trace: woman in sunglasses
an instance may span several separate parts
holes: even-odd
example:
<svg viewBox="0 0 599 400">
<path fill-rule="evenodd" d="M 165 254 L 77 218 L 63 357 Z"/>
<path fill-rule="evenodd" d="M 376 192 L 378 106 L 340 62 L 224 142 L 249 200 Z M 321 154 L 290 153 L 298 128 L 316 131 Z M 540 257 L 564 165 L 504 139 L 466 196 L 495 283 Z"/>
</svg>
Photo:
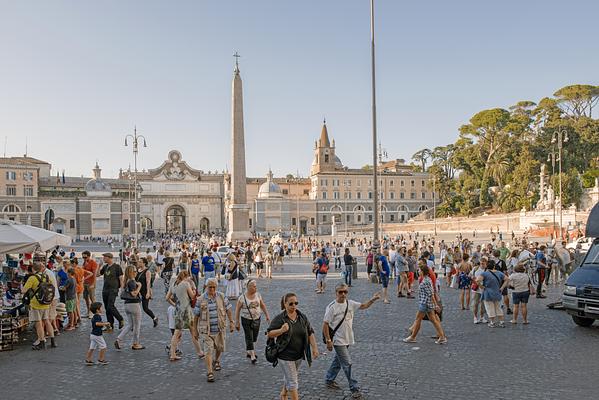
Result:
<svg viewBox="0 0 599 400">
<path fill-rule="evenodd" d="M 306 360 L 309 366 L 311 366 L 312 359 L 316 359 L 319 355 L 314 332 L 306 316 L 297 309 L 298 303 L 297 296 L 293 293 L 288 293 L 281 299 L 281 308 L 283 311 L 273 319 L 267 331 L 268 338 L 275 338 L 279 349 L 278 356 L 278 363 L 283 370 L 284 378 L 284 384 L 279 397 L 284 400 L 288 399 L 295 400 L 299 399 L 299 392 L 298 371 L 302 359 Z"/>
</svg>

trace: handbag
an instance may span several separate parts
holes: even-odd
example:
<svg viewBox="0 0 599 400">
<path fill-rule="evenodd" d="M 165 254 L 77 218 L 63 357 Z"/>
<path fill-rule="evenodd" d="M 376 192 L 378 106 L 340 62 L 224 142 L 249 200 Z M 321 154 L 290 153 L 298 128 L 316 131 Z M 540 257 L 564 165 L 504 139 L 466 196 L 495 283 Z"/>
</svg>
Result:
<svg viewBox="0 0 599 400">
<path fill-rule="evenodd" d="M 350 301 L 346 300 L 346 308 L 343 317 L 339 323 L 338 323 L 334 329 L 331 329 L 330 325 L 328 328 L 329 330 L 329 336 L 332 341 L 334 337 L 334 336 L 344 321 L 346 317 L 348 310 L 349 306 L 349 302 Z M 323 341 L 326 345 L 327 341 L 326 336 L 325 336 L 323 332 L 322 337 Z"/>
<path fill-rule="evenodd" d="M 272 363 L 272 366 L 275 367 L 278 363 L 278 354 L 284 350 L 289 343 L 289 339 L 284 346 L 280 346 L 274 338 L 268 338 L 265 349 L 265 357 L 268 362 Z M 292 325 L 293 324 L 289 324 L 289 330 L 286 335 L 291 335 Z M 282 320 L 286 323 L 285 319 Z"/>
</svg>

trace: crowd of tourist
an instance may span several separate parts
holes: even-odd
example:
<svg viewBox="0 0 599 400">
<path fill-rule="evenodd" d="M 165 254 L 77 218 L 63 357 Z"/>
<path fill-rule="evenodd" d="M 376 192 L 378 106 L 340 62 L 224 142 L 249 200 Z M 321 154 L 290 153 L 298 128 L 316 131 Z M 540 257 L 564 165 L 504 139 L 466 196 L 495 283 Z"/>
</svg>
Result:
<svg viewBox="0 0 599 400">
<path fill-rule="evenodd" d="M 355 311 L 371 307 L 379 298 L 386 306 L 394 295 L 400 301 L 414 301 L 415 317 L 403 342 L 416 343 L 423 319 L 430 321 L 436 332 L 434 344 L 445 345 L 449 340 L 442 326 L 443 308 L 442 292 L 456 289 L 461 310 L 470 310 L 474 323 L 503 328 L 508 314 L 511 324 L 530 323 L 527 306 L 530 296 L 544 298 L 547 285 L 560 283 L 575 260 L 565 247 L 565 242 L 548 245 L 513 237 L 509 244 L 495 238 L 481 246 L 459 236 L 452 242 L 436 241 L 435 237 L 407 234 L 373 243 L 367 239 L 349 238 L 340 242 L 329 242 L 314 240 L 255 240 L 235 245 L 214 237 L 162 237 L 144 249 L 123 249 L 116 256 L 111 252 L 103 253 L 100 267 L 87 250 L 81 253 L 82 263 L 75 256 L 75 252 L 54 251 L 47 260 L 35 259 L 23 289 L 29 304 L 29 319 L 34 325 L 37 338 L 33 343 L 33 350 L 45 350 L 48 339 L 51 347 L 57 347 L 57 336 L 81 327 L 82 318 L 91 319 L 90 345 L 85 358 L 86 365 L 94 365 L 93 354 L 98 349 L 98 364 L 109 364 L 105 357 L 107 346 L 104 336 L 120 330 L 113 342 L 115 349 L 143 350 L 142 317 L 147 314 L 155 328 L 168 324 L 172 340 L 164 346 L 172 363 L 182 358 L 180 346 L 185 331 L 189 331 L 197 357 L 205 362 L 207 382 L 214 382 L 227 346 L 227 335 L 243 331 L 245 354 L 251 365 L 258 362 L 257 344 L 264 319 L 267 325 L 267 352 L 273 353 L 284 377 L 280 398 L 299 399 L 298 371 L 303 359 L 310 365 L 319 354 L 316 336 L 321 336 L 327 351 L 334 351 L 334 358 L 324 378 L 327 388 L 340 389 L 335 377 L 343 370 L 353 396 L 360 398 L 360 387 L 353 374 L 350 346 L 354 345 L 353 324 Z M 290 257 L 306 257 L 311 260 L 316 294 L 327 294 L 327 275 L 336 270 L 343 276 L 334 286 L 335 299 L 326 307 L 322 327 L 314 328 L 308 315 L 299 310 L 299 297 L 293 293 L 282 294 L 280 312 L 271 318 L 271 311 L 258 290 L 257 280 L 271 279 Z M 359 257 L 365 263 L 368 280 L 381 288 L 372 298 L 364 302 L 350 300 L 349 295 Z M 168 303 L 166 322 L 161 323 L 150 307 L 157 299 Z M 58 304 L 63 302 L 68 316 L 63 324 L 57 317 Z M 102 277 L 102 303 L 95 301 L 97 277 Z M 122 300 L 123 316 L 116 304 Z M 157 287 L 157 279 L 164 281 Z"/>
</svg>

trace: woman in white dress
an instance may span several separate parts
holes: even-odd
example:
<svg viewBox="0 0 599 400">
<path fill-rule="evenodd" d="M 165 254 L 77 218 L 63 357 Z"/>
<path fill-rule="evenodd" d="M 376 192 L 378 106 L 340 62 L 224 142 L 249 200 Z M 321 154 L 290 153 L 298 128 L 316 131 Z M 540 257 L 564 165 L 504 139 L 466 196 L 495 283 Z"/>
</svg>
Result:
<svg viewBox="0 0 599 400">
<path fill-rule="evenodd" d="M 241 291 L 241 286 L 239 266 L 238 255 L 234 254 L 230 254 L 228 257 L 228 265 L 226 271 L 225 277 L 226 283 L 226 289 L 225 296 L 229 298 L 229 300 L 237 300 L 240 295 Z"/>
</svg>

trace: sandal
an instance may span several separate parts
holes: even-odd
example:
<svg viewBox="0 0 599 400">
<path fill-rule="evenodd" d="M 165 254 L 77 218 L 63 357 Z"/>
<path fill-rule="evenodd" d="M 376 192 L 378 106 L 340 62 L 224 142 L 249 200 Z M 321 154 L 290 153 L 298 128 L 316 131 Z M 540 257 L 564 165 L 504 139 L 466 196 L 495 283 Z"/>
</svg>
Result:
<svg viewBox="0 0 599 400">
<path fill-rule="evenodd" d="M 169 362 L 170 361 L 172 362 L 181 360 L 181 357 L 177 356 L 169 358 Z"/>
<path fill-rule="evenodd" d="M 219 361 L 215 361 L 213 364 L 214 370 L 216 371 L 220 371 L 222 368 Z"/>
<path fill-rule="evenodd" d="M 198 358 L 200 359 L 204 359 L 205 358 L 205 354 L 203 352 L 202 354 L 198 354 Z"/>
<path fill-rule="evenodd" d="M 213 382 L 215 381 L 214 374 L 215 373 L 210 372 L 208 373 L 207 374 L 207 381 L 209 382 Z"/>
<path fill-rule="evenodd" d="M 145 349 L 145 346 L 141 345 L 137 345 L 139 346 L 133 346 L 131 347 L 133 351 L 134 350 L 141 350 Z"/>
</svg>

